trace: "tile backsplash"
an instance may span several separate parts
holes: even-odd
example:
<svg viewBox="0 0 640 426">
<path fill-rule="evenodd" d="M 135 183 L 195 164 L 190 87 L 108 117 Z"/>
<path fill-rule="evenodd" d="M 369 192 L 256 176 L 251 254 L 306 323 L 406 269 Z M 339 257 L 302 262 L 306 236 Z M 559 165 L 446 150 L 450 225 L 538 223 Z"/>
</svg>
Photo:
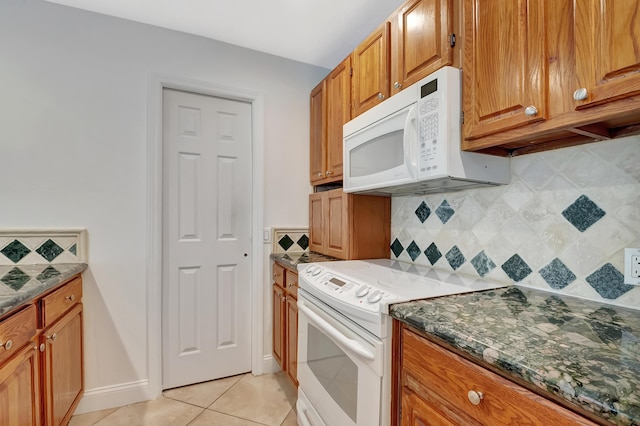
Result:
<svg viewBox="0 0 640 426">
<path fill-rule="evenodd" d="M 602 142 L 511 158 L 511 184 L 504 186 L 430 195 L 394 197 L 392 201 L 391 257 L 413 263 L 547 290 L 640 309 L 640 286 L 625 285 L 623 281 L 625 247 L 640 247 L 640 138 L 635 136 L 613 141 Z"/>
<path fill-rule="evenodd" d="M 87 262 L 87 232 L 83 229 L 0 229 L 0 265 L 53 264 L 64 263 Z"/>
<path fill-rule="evenodd" d="M 273 241 L 272 249 L 272 253 L 276 253 L 307 252 L 309 248 L 309 232 L 307 228 L 273 228 L 272 243 Z"/>
</svg>

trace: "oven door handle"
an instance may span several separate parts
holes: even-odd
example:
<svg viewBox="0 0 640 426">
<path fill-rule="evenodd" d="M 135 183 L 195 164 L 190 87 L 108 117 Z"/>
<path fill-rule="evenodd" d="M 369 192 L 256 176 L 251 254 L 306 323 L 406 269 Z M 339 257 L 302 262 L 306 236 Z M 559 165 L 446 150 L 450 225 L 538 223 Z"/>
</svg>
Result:
<svg viewBox="0 0 640 426">
<path fill-rule="evenodd" d="M 368 350 L 359 342 L 347 337 L 334 328 L 325 320 L 306 306 L 303 301 L 299 300 L 298 303 L 298 309 L 310 318 L 314 324 L 318 326 L 321 330 L 342 344 L 348 349 L 362 358 L 369 360 L 373 360 L 374 356 L 373 352 Z"/>
</svg>

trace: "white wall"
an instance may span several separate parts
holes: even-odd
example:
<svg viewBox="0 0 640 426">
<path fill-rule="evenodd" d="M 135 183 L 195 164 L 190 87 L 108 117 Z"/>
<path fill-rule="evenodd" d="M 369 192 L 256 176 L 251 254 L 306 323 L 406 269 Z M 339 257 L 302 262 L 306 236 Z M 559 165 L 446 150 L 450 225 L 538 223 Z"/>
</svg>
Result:
<svg viewBox="0 0 640 426">
<path fill-rule="evenodd" d="M 147 116 L 148 86 L 153 72 L 259 93 L 264 98 L 264 226 L 307 226 L 309 110 L 308 96 L 312 87 L 327 74 L 328 70 L 190 35 L 33 0 L 2 0 L 0 10 L 0 227 L 87 227 L 89 235 L 89 269 L 85 274 L 85 355 L 87 392 L 137 386 L 148 379 L 146 282 Z M 269 297 L 265 301 L 264 322 L 270 323 Z M 265 355 L 270 354 L 270 338 L 265 337 Z"/>
</svg>

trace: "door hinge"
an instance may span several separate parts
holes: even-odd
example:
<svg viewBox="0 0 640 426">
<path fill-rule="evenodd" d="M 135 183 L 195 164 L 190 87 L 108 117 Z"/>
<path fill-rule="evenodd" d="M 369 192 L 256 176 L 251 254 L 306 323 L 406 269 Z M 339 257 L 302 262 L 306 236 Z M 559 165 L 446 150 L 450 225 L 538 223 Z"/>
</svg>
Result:
<svg viewBox="0 0 640 426">
<path fill-rule="evenodd" d="M 353 76 L 353 67 L 350 67 L 350 76 Z"/>
<path fill-rule="evenodd" d="M 461 124 L 464 124 L 464 111 L 462 111 L 461 114 Z"/>
<path fill-rule="evenodd" d="M 450 47 L 454 47 L 456 43 L 456 35 L 453 33 L 452 33 L 449 38 L 450 43 Z"/>
</svg>

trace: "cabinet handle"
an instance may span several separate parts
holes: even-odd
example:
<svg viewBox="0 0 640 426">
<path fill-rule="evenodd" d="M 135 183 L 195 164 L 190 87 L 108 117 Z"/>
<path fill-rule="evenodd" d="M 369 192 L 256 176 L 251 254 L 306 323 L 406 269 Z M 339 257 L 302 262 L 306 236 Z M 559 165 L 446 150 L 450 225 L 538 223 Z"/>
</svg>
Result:
<svg viewBox="0 0 640 426">
<path fill-rule="evenodd" d="M 323 173 L 322 172 L 318 172 L 318 177 L 322 177 L 323 175 Z"/>
<path fill-rule="evenodd" d="M 536 107 L 532 105 L 531 105 L 525 108 L 525 115 L 530 116 L 532 117 L 537 115 L 538 113 L 538 111 Z"/>
<path fill-rule="evenodd" d="M 39 350 L 40 352 L 44 352 L 46 348 L 45 344 L 43 342 L 41 345 L 40 343 Z"/>
<path fill-rule="evenodd" d="M 46 337 L 46 339 L 51 341 L 54 342 L 57 338 L 57 334 L 55 333 L 51 335 Z"/>
<path fill-rule="evenodd" d="M 573 99 L 576 101 L 581 101 L 587 99 L 588 95 L 588 92 L 586 88 L 580 88 L 576 90 L 573 95 Z"/>
<path fill-rule="evenodd" d="M 66 299 L 72 302 L 75 300 L 75 297 L 72 293 L 71 295 L 66 297 L 65 299 Z"/>
<path fill-rule="evenodd" d="M 12 348 L 13 344 L 12 340 L 7 340 L 4 344 L 0 344 L 0 348 L 4 348 L 7 352 L 8 351 Z"/>
<path fill-rule="evenodd" d="M 277 274 L 275 271 L 273 274 L 273 275 L 274 280 L 277 276 Z"/>
<path fill-rule="evenodd" d="M 326 171 L 325 174 L 326 177 L 330 176 L 332 173 L 332 171 Z"/>
<path fill-rule="evenodd" d="M 380 100 L 384 99 L 385 96 L 381 93 L 379 92 L 377 96 L 378 99 Z"/>
<path fill-rule="evenodd" d="M 287 300 L 286 296 L 282 295 L 282 297 L 281 295 L 282 301 L 286 301 Z"/>
<path fill-rule="evenodd" d="M 468 400 L 474 405 L 479 405 L 483 398 L 483 394 L 482 392 L 470 390 L 467 395 L 468 396 Z"/>
<path fill-rule="evenodd" d="M 295 282 L 288 285 L 290 287 L 295 287 L 296 283 Z"/>
<path fill-rule="evenodd" d="M 398 82 L 395 82 L 394 85 L 393 85 L 395 89 L 399 89 L 403 86 Z"/>
</svg>

